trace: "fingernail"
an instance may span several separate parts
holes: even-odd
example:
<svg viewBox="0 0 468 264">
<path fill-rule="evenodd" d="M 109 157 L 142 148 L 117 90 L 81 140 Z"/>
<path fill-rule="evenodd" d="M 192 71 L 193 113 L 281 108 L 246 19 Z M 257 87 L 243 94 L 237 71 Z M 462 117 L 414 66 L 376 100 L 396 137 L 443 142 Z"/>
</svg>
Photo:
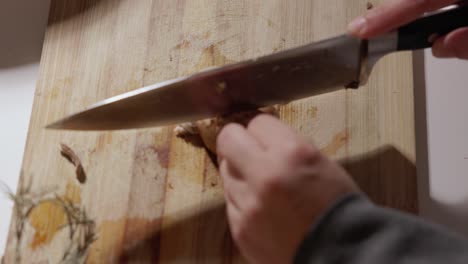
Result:
<svg viewBox="0 0 468 264">
<path fill-rule="evenodd" d="M 367 23 L 366 19 L 363 17 L 358 17 L 350 23 L 349 23 L 348 27 L 348 31 L 353 34 L 356 35 L 361 35 L 364 31 L 366 27 Z"/>
</svg>

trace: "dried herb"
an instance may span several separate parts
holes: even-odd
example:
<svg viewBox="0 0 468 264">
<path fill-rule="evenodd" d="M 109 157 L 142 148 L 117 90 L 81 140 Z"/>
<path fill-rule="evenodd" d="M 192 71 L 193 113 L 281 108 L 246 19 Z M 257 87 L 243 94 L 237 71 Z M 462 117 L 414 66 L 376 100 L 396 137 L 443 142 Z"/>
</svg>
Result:
<svg viewBox="0 0 468 264">
<path fill-rule="evenodd" d="M 88 251 L 92 243 L 97 239 L 96 232 L 95 222 L 89 218 L 85 210 L 79 207 L 72 202 L 57 195 L 51 197 L 51 191 L 47 190 L 36 193 L 31 192 L 31 182 L 25 185 L 21 182 L 16 196 L 7 186 L 4 185 L 5 192 L 14 203 L 15 220 L 14 224 L 16 240 L 15 250 L 14 263 L 21 263 L 21 251 L 20 246 L 28 219 L 32 211 L 41 204 L 51 202 L 57 203 L 63 209 L 67 219 L 67 224 L 61 228 L 68 228 L 69 234 L 69 244 L 62 256 L 60 264 L 68 264 L 85 263 Z"/>
<path fill-rule="evenodd" d="M 61 205 L 66 214 L 68 223 L 63 228 L 68 228 L 70 242 L 63 255 L 60 263 L 85 263 L 89 247 L 97 238 L 95 231 L 95 222 L 89 219 L 85 210 L 77 206 L 70 201 L 57 196 L 56 196 L 54 201 Z"/>
<path fill-rule="evenodd" d="M 71 148 L 66 145 L 62 143 L 60 144 L 61 148 L 61 155 L 69 161 L 75 166 L 75 171 L 77 180 L 81 183 L 83 184 L 85 183 L 87 178 L 81 162 L 79 158 Z"/>
<path fill-rule="evenodd" d="M 31 194 L 31 188 L 32 184 L 29 181 L 25 186 L 21 180 L 17 196 L 14 194 L 12 190 L 8 188 L 4 183 L 3 185 L 4 191 L 10 200 L 14 201 L 14 211 L 15 219 L 14 226 L 16 241 L 15 250 L 14 263 L 21 263 L 20 247 L 24 232 L 26 222 L 33 209 L 39 204 L 40 200 L 44 194 Z"/>
</svg>

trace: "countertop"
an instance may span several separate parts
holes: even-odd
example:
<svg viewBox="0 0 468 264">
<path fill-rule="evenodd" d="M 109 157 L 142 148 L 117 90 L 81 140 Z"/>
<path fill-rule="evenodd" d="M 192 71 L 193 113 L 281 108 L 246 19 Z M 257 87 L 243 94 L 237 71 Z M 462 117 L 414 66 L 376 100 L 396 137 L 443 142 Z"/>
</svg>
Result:
<svg viewBox="0 0 468 264">
<path fill-rule="evenodd" d="M 417 160 L 420 212 L 421 216 L 444 225 L 453 230 L 468 236 L 468 193 L 468 141 L 465 137 L 468 133 L 468 105 L 465 101 L 468 96 L 468 62 L 457 60 L 441 60 L 433 58 L 430 51 L 414 52 L 416 129 L 417 150 Z M 3 125 L 0 131 L 0 163 L 2 170 L 0 181 L 11 189 L 16 191 L 28 128 L 44 33 L 47 20 L 49 0 L 30 1 L 26 0 L 4 0 L 0 5 L 0 74 L 0 121 Z M 11 215 L 12 203 L 3 195 L 0 199 L 0 254 L 4 251 Z"/>
</svg>

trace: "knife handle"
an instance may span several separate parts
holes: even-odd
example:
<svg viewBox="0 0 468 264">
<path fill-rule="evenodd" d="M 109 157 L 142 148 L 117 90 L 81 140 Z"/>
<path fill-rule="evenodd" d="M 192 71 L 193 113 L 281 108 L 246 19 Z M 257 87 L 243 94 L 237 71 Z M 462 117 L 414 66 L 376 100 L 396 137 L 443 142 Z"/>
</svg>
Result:
<svg viewBox="0 0 468 264">
<path fill-rule="evenodd" d="M 398 29 L 398 43 L 397 50 L 403 51 L 404 50 L 413 50 L 433 47 L 432 46 L 437 37 L 445 35 L 456 29 L 464 27 L 468 27 L 468 5 L 464 4 L 462 5 L 445 11 L 441 11 L 424 17 L 417 20 Z"/>
</svg>

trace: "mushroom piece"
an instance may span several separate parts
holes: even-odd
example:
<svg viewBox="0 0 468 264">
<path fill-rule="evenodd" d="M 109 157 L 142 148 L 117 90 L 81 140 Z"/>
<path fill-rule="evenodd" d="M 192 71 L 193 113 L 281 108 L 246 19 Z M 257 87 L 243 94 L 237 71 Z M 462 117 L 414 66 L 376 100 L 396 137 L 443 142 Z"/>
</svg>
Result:
<svg viewBox="0 0 468 264">
<path fill-rule="evenodd" d="M 198 136 L 201 140 L 203 146 L 208 150 L 214 154 L 216 154 L 216 139 L 223 127 L 230 123 L 237 123 L 246 126 L 256 116 L 263 113 L 270 114 L 278 117 L 278 106 L 272 106 L 259 109 L 255 111 L 242 112 L 231 114 L 226 116 L 209 119 L 206 119 L 190 123 L 184 123 L 177 126 L 174 131 L 177 136 L 185 139 L 189 142 L 193 143 L 195 141 L 189 139 L 193 139 L 193 136 Z"/>
</svg>

